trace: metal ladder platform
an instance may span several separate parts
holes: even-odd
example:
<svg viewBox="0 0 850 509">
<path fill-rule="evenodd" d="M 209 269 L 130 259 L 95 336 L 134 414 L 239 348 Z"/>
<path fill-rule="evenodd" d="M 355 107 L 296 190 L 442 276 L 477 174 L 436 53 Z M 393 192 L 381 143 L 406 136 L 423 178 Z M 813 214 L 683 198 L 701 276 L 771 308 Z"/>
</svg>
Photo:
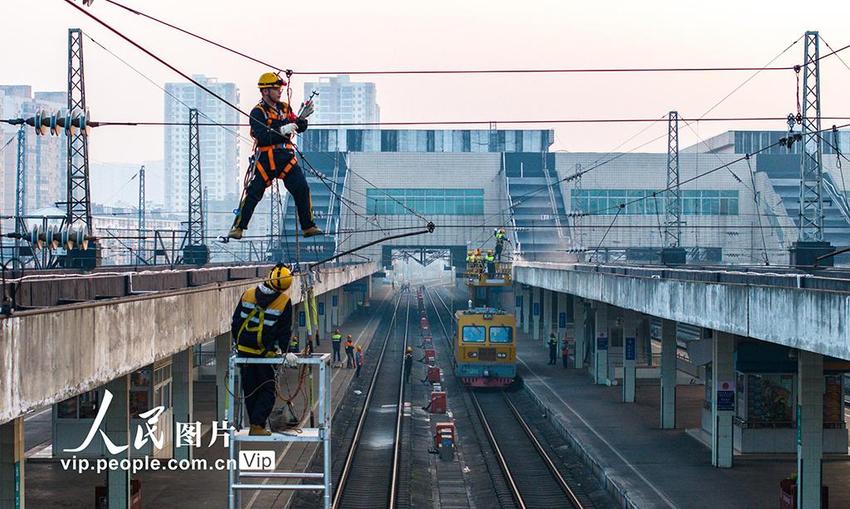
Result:
<svg viewBox="0 0 850 509">
<path fill-rule="evenodd" d="M 314 417 L 315 427 L 299 428 L 298 432 L 274 432 L 268 436 L 250 436 L 248 428 L 242 428 L 244 406 L 241 402 L 241 390 L 238 383 L 240 366 L 248 364 L 271 364 L 282 365 L 287 360 L 283 357 L 263 358 L 250 358 L 231 355 L 229 363 L 228 382 L 229 397 L 226 406 L 226 419 L 231 425 L 229 429 L 229 463 L 231 467 L 228 471 L 228 509 L 240 509 L 240 492 L 246 490 L 310 490 L 323 491 L 323 508 L 330 509 L 332 497 L 331 464 L 331 355 L 327 353 L 308 355 L 298 355 L 296 369 L 307 368 L 314 374 L 318 369 L 318 395 L 315 399 L 319 411 Z M 287 472 L 275 470 L 255 471 L 242 471 L 239 466 L 241 443 L 280 443 L 283 442 L 309 442 L 322 443 L 323 455 L 323 472 Z M 284 484 L 244 482 L 257 479 L 300 479 L 311 480 L 314 484 Z"/>
</svg>

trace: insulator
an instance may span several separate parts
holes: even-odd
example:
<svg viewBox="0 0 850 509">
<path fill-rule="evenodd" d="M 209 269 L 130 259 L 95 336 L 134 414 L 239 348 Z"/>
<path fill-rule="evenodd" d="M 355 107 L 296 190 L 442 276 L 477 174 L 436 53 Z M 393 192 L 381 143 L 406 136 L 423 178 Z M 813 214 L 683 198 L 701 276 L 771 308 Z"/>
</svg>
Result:
<svg viewBox="0 0 850 509">
<path fill-rule="evenodd" d="M 43 242 L 41 238 L 40 231 L 38 225 L 34 225 L 30 233 L 30 237 L 29 240 L 31 245 L 39 249 L 43 248 Z"/>
</svg>

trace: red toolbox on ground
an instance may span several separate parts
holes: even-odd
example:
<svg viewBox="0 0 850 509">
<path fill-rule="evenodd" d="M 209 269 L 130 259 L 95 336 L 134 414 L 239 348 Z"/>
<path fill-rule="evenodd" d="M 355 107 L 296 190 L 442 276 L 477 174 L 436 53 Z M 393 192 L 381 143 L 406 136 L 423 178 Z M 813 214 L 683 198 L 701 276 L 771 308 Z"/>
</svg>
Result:
<svg viewBox="0 0 850 509">
<path fill-rule="evenodd" d="M 447 404 L 446 393 L 442 391 L 436 391 L 431 393 L 430 405 L 429 409 L 431 413 L 438 413 L 445 414 L 447 409 Z"/>
<path fill-rule="evenodd" d="M 443 436 L 449 437 L 452 443 L 456 443 L 455 432 L 455 426 L 454 422 L 440 422 L 435 424 L 434 439 L 434 444 L 436 448 L 439 448 L 443 440 Z"/>
<path fill-rule="evenodd" d="M 441 380 L 441 371 L 439 367 L 435 366 L 428 366 L 427 371 L 427 381 L 430 383 L 439 383 Z"/>
<path fill-rule="evenodd" d="M 424 355 L 426 362 L 430 364 L 435 362 L 436 358 L 436 352 L 435 348 L 431 347 L 428 347 L 424 348 Z"/>
</svg>

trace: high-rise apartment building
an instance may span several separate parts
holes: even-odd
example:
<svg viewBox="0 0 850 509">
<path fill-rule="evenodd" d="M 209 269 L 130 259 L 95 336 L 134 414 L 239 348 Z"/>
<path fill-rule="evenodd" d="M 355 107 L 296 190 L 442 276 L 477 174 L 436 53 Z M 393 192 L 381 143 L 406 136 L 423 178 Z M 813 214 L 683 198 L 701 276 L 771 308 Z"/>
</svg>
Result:
<svg viewBox="0 0 850 509">
<path fill-rule="evenodd" d="M 65 135 L 55 136 L 37 136 L 32 128 L 26 128 L 26 193 L 25 210 L 30 211 L 45 207 L 52 206 L 57 202 L 64 201 L 66 193 L 66 139 Z M 49 114 L 66 111 L 67 106 L 67 94 L 63 92 L 37 92 L 33 95 L 32 87 L 28 85 L 0 85 L 0 117 L 4 118 L 29 117 L 42 110 Z M 0 182 L 0 214 L 13 215 L 15 208 L 17 153 L 17 141 L 13 139 L 0 156 L 0 168 L 2 175 Z M 15 137 L 18 127 L 2 124 L 0 128 L 1 145 Z"/>
<path fill-rule="evenodd" d="M 351 82 L 347 74 L 334 77 L 320 77 L 318 82 L 308 82 L 304 84 L 304 98 L 308 97 L 313 90 L 319 92 L 319 96 L 315 99 L 316 111 L 309 121 L 314 124 L 363 123 L 380 122 L 380 110 L 376 98 L 377 93 L 375 84 L 370 82 Z"/>
<path fill-rule="evenodd" d="M 238 131 L 236 127 L 201 126 L 199 130 L 200 138 L 200 160 L 203 186 L 207 189 L 210 200 L 235 202 L 238 197 L 240 169 Z M 199 124 L 219 123 L 224 124 L 234 124 L 240 121 L 238 113 L 214 97 L 191 83 L 165 83 L 165 121 L 188 125 L 190 107 L 199 110 Z M 187 125 L 173 125 L 165 127 L 164 155 L 165 201 L 167 210 L 179 214 L 186 213 L 188 205 L 189 130 Z M 196 75 L 192 77 L 234 105 L 239 103 L 239 92 L 235 83 L 225 83 L 203 75 Z"/>
</svg>

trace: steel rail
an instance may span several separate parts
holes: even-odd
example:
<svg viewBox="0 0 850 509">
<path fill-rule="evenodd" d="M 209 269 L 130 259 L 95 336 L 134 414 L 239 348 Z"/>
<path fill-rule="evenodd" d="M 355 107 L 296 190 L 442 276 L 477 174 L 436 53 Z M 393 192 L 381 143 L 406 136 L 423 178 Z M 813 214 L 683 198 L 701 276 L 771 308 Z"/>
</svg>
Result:
<svg viewBox="0 0 850 509">
<path fill-rule="evenodd" d="M 554 462 L 545 450 L 534 433 L 520 414 L 511 400 L 502 392 L 503 397 L 515 418 L 544 462 L 546 466 L 574 509 L 580 509 L 584 507 L 574 492 L 558 470 Z M 470 390 L 469 393 L 485 431 L 492 446 L 515 500 L 520 507 L 526 507 L 525 503 L 511 472 L 506 460 L 503 455 L 474 391 Z M 432 295 L 430 291 L 426 291 L 436 312 L 447 343 L 450 336 Z M 434 291 L 446 311 L 450 313 L 450 309 L 440 294 Z"/>
<path fill-rule="evenodd" d="M 397 407 L 397 411 L 394 435 L 394 445 L 390 489 L 388 503 L 389 509 L 395 509 L 398 490 L 401 444 L 402 416 L 403 418 L 405 380 L 404 371 L 404 363 L 401 363 L 399 385 L 399 393 Z M 406 353 L 409 338 L 410 322 L 410 298 L 408 295 L 408 304 L 406 312 L 404 340 L 402 348 L 402 351 Z"/>
<path fill-rule="evenodd" d="M 380 369 L 389 339 L 393 332 L 393 328 L 395 324 L 399 305 L 402 298 L 400 294 L 395 305 L 386 336 L 382 345 L 381 352 L 376 363 L 364 403 L 352 441 L 351 447 L 348 452 L 340 477 L 337 483 L 337 487 L 332 504 L 332 508 L 338 508 L 341 502 L 343 493 L 348 479 L 359 442 L 360 437 L 364 428 L 365 422 Z"/>
<path fill-rule="evenodd" d="M 521 426 L 557 482 L 568 498 L 575 509 L 583 509 L 583 505 L 563 477 L 548 453 L 545 450 L 542 445 L 508 396 L 502 391 L 504 399 L 508 405 L 517 421 Z"/>
<path fill-rule="evenodd" d="M 503 474 L 512 493 L 514 499 L 520 509 L 527 509 L 527 506 L 515 480 L 499 445 L 476 396 L 474 391 L 468 391 L 481 423 L 495 454 Z"/>
</svg>

